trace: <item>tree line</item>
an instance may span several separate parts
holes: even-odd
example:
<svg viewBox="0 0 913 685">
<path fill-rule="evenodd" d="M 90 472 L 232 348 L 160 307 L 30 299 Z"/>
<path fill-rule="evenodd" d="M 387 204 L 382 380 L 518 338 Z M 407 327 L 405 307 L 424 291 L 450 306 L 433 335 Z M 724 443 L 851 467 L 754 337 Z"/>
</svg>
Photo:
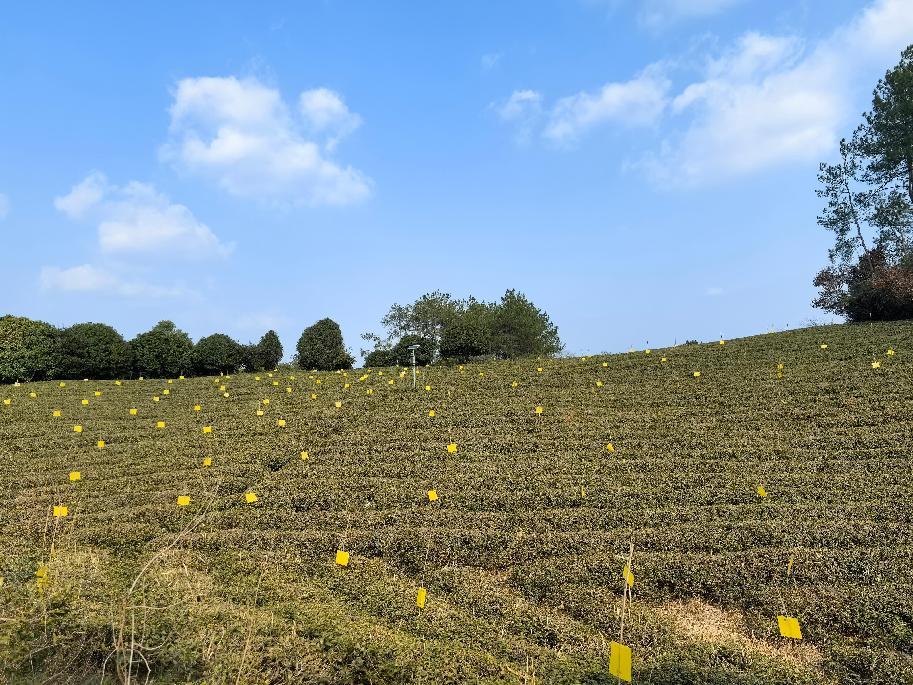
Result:
<svg viewBox="0 0 913 685">
<path fill-rule="evenodd" d="M 827 201 L 818 219 L 819 225 L 834 233 L 835 242 L 829 253 L 830 264 L 818 273 L 813 283 L 820 289 L 815 306 L 842 316 L 850 321 L 913 319 L 913 48 L 912 44 L 902 52 L 900 62 L 879 80 L 874 90 L 871 109 L 863 114 L 863 120 L 850 137 L 840 141 L 838 162 L 820 164 L 818 196 Z"/>
<path fill-rule="evenodd" d="M 171 321 L 163 321 L 128 341 L 114 327 L 101 323 L 80 323 L 64 328 L 28 318 L 8 315 L 0 317 L 0 383 L 54 379 L 110 379 L 140 377 L 157 378 L 271 370 L 282 361 L 284 349 L 276 332 L 269 329 L 256 343 L 241 344 L 224 333 L 214 333 L 195 342 Z M 524 296 L 510 289 L 499 303 L 483 303 L 470 298 L 461 301 L 439 292 L 424 295 L 411 305 L 393 305 L 382 321 L 389 335 L 384 339 L 367 333 L 365 337 L 376 342 L 375 349 L 366 353 L 365 366 L 381 367 L 410 362 L 409 345 L 418 344 L 417 362 L 424 365 L 437 361 L 462 361 L 482 356 L 503 357 L 555 354 L 562 350 L 555 325 Z M 335 370 L 352 368 L 356 360 L 345 346 L 339 324 L 327 317 L 304 329 L 297 343 L 293 362 L 302 369 Z"/>
</svg>

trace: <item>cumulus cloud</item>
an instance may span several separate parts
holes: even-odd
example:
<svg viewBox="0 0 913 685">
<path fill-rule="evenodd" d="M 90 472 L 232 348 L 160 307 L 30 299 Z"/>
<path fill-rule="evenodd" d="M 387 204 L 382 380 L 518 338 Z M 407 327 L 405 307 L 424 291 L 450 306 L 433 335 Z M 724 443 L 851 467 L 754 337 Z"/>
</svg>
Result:
<svg viewBox="0 0 913 685">
<path fill-rule="evenodd" d="M 658 68 L 650 68 L 636 78 L 622 82 L 611 82 L 592 92 L 582 92 L 559 99 L 550 110 L 548 122 L 542 134 L 547 138 L 562 143 L 574 141 L 591 129 L 606 123 L 613 123 L 625 126 L 641 126 L 654 124 L 664 111 L 668 98 L 669 81 L 663 77 Z"/>
<path fill-rule="evenodd" d="M 864 70 L 892 64 L 913 34 L 913 4 L 906 0 L 877 0 L 845 26 L 810 47 L 793 36 L 769 36 L 753 32 L 743 35 L 729 51 L 707 61 L 702 79 L 685 87 L 672 103 L 672 113 L 683 120 L 684 133 L 664 140 L 661 151 L 647 158 L 643 164 L 657 180 L 691 184 L 712 182 L 786 163 L 815 161 L 830 152 L 854 115 L 854 84 Z"/>
<path fill-rule="evenodd" d="M 653 29 L 660 28 L 684 19 L 708 17 L 722 12 L 741 2 L 743 0 L 640 0 L 640 8 L 637 16 L 639 24 Z"/>
<path fill-rule="evenodd" d="M 0 192 L 0 220 L 5 219 L 9 212 L 10 203 L 8 197 L 4 194 Z"/>
<path fill-rule="evenodd" d="M 182 297 L 188 295 L 188 291 L 179 287 L 166 287 L 122 279 L 111 272 L 88 264 L 66 268 L 50 266 L 43 267 L 40 274 L 40 281 L 42 290 L 75 293 L 99 292 L 128 297 Z"/>
<path fill-rule="evenodd" d="M 178 82 L 170 110 L 171 119 L 169 139 L 162 149 L 163 158 L 183 169 L 212 179 L 230 193 L 241 196 L 314 205 L 340 205 L 360 201 L 370 195 L 372 182 L 361 171 L 333 161 L 330 157 L 338 142 L 361 125 L 361 118 L 350 111 L 339 94 L 326 88 L 309 89 L 299 95 L 297 109 L 290 108 L 277 90 L 252 78 L 242 79 L 231 77 L 186 78 Z"/>
<path fill-rule="evenodd" d="M 208 226 L 198 220 L 186 206 L 170 202 L 168 197 L 149 184 L 132 181 L 122 187 L 110 184 L 105 176 L 98 172 L 94 172 L 74 186 L 68 194 L 55 199 L 55 207 L 72 219 L 84 219 L 96 222 L 100 249 L 109 253 L 133 253 L 156 252 L 191 258 L 203 258 L 215 255 L 223 256 L 231 250 L 231 246 L 223 245 Z"/>
</svg>

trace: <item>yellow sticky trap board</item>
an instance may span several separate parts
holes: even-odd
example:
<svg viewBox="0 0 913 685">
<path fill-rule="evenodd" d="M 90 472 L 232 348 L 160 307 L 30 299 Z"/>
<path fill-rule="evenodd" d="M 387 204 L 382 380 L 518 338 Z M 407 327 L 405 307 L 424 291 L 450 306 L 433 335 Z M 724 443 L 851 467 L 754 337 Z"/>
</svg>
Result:
<svg viewBox="0 0 913 685">
<path fill-rule="evenodd" d="M 428 500 L 432 502 L 437 500 L 439 498 L 436 492 L 437 491 L 432 489 L 428 491 L 427 496 L 428 496 Z"/>
<path fill-rule="evenodd" d="M 181 375 L 177 378 L 180 380 L 185 380 L 185 377 L 182 375 Z"/>
<path fill-rule="evenodd" d="M 662 357 L 661 359 L 661 363 L 665 363 L 667 362 L 667 358 L 666 357 Z"/>
<path fill-rule="evenodd" d="M 720 340 L 719 343 L 720 346 L 725 345 L 726 340 Z"/>
<path fill-rule="evenodd" d="M 306 460 L 310 457 L 308 451 L 301 451 L 300 453 L 300 457 L 302 460 Z"/>
<path fill-rule="evenodd" d="M 880 368 L 881 364 L 879 360 L 878 362 L 877 360 L 871 363 L 872 368 L 875 369 Z"/>
<path fill-rule="evenodd" d="M 799 640 L 802 640 L 802 634 L 798 618 L 779 615 L 777 617 L 778 625 L 781 636 L 788 638 Z"/>
<path fill-rule="evenodd" d="M 424 609 L 427 596 L 427 591 L 424 587 L 418 589 L 416 600 L 416 604 L 418 608 Z"/>
<path fill-rule="evenodd" d="M 820 347 L 822 349 L 827 349 L 828 347 L 828 345 L 826 344 L 821 344 Z"/>
<path fill-rule="evenodd" d="M 644 353 L 648 355 L 652 353 L 652 350 L 650 349 L 646 349 Z"/>
<path fill-rule="evenodd" d="M 610 674 L 624 681 L 631 682 L 631 651 L 630 647 L 614 641 L 610 642 L 610 659 L 609 670 Z"/>
<path fill-rule="evenodd" d="M 611 453 L 615 453 L 615 449 L 612 443 L 608 443 L 607 442 L 606 447 L 607 452 Z"/>
<path fill-rule="evenodd" d="M 601 381 L 596 381 L 596 387 L 601 387 L 603 386 L 603 382 Z"/>
<path fill-rule="evenodd" d="M 168 379 L 167 382 L 167 384 L 173 384 L 173 379 Z"/>
<path fill-rule="evenodd" d="M 585 487 L 581 486 L 580 492 L 581 496 L 581 498 L 585 498 L 586 496 L 586 491 Z"/>
<path fill-rule="evenodd" d="M 177 506 L 186 506 L 190 504 L 190 497 L 185 495 L 177 496 Z"/>
<path fill-rule="evenodd" d="M 223 395 L 223 397 L 227 398 L 229 397 L 229 393 L 228 392 L 224 392 Z"/>
<path fill-rule="evenodd" d="M 286 387 L 286 392 L 287 394 L 291 394 L 292 392 L 292 388 L 290 387 Z M 348 387 L 348 383 L 347 386 L 345 387 Z"/>
<path fill-rule="evenodd" d="M 763 485 L 758 485 L 757 488 L 757 495 L 763 498 L 766 498 L 768 494 L 766 490 Z"/>
<path fill-rule="evenodd" d="M 632 588 L 634 584 L 634 575 L 633 573 L 627 564 L 623 565 L 622 573 L 623 577 L 627 584 L 629 588 Z"/>
<path fill-rule="evenodd" d="M 116 386 L 120 386 L 122 385 L 122 381 L 118 380 L 116 380 L 115 383 Z"/>
<path fill-rule="evenodd" d="M 535 413 L 538 414 L 542 414 L 543 412 L 543 407 L 541 406 L 536 406 L 535 409 Z"/>
<path fill-rule="evenodd" d="M 100 397 L 102 394 L 102 392 L 100 391 L 95 391 L 94 394 L 95 397 Z"/>
<path fill-rule="evenodd" d="M 889 348 L 886 353 L 888 357 L 889 356 L 893 356 L 895 355 L 895 351 L 894 350 Z"/>
<path fill-rule="evenodd" d="M 152 398 L 154 402 L 158 402 L 160 401 L 160 397 L 159 396 L 155 396 Z"/>
<path fill-rule="evenodd" d="M 512 388 L 514 388 L 518 387 L 518 385 L 517 381 L 513 381 L 511 385 Z"/>
<path fill-rule="evenodd" d="M 170 394 L 170 390 L 168 389 L 163 389 L 162 394 L 164 395 L 168 395 Z"/>
<path fill-rule="evenodd" d="M 132 415 L 137 415 L 138 411 L 136 408 L 131 408 L 128 412 Z"/>
<path fill-rule="evenodd" d="M 97 441 L 97 447 L 98 449 L 102 449 L 104 448 L 106 444 L 104 440 L 101 440 Z"/>
<path fill-rule="evenodd" d="M 313 400 L 316 400 L 318 396 L 314 393 L 312 393 L 310 397 L 312 401 Z"/>
<path fill-rule="evenodd" d="M 138 380 L 143 381 L 144 379 L 144 377 L 143 376 L 139 376 Z"/>
<path fill-rule="evenodd" d="M 698 378 L 701 376 L 701 372 L 700 371 L 696 371 L 692 373 L 694 378 Z"/>
<path fill-rule="evenodd" d="M 261 379 L 261 377 L 259 376 L 255 376 L 255 381 L 260 381 Z"/>
<path fill-rule="evenodd" d="M 90 403 L 88 399 L 82 399 L 81 402 L 82 405 L 89 405 L 89 403 Z M 5 400 L 5 403 L 8 403 L 8 400 Z"/>
<path fill-rule="evenodd" d="M 29 394 L 30 398 L 34 398 L 33 399 L 37 398 L 37 393 L 35 392 L 30 392 Z"/>
<path fill-rule="evenodd" d="M 484 372 L 480 371 L 479 374 L 480 377 L 483 377 L 485 375 Z"/>
<path fill-rule="evenodd" d="M 66 386 L 67 385 L 63 382 L 60 382 L 59 385 L 60 388 L 62 388 Z"/>
<path fill-rule="evenodd" d="M 73 427 L 73 431 L 76 433 L 81 433 L 82 431 L 83 430 L 81 425 L 76 425 Z"/>
<path fill-rule="evenodd" d="M 273 378 L 273 373 L 268 373 L 268 376 L 269 378 Z"/>
<path fill-rule="evenodd" d="M 248 492 L 246 493 L 245 494 L 245 501 L 248 503 L 254 503 L 258 501 L 258 499 L 257 495 L 253 492 Z"/>
<path fill-rule="evenodd" d="M 68 516 L 68 508 L 63 505 L 54 505 L 53 510 L 53 517 L 64 517 Z"/>
<path fill-rule="evenodd" d="M 337 401 L 333 403 L 336 408 L 341 408 L 342 404 L 342 402 L 340 401 Z"/>
<path fill-rule="evenodd" d="M 340 566 L 347 566 L 349 562 L 349 552 L 340 550 L 337 550 L 335 558 L 335 563 Z"/>
<path fill-rule="evenodd" d="M 11 403 L 11 399 L 7 398 L 3 400 L 3 404 L 9 406 Z"/>
<path fill-rule="evenodd" d="M 435 410 L 429 410 L 428 415 L 430 417 L 435 417 Z"/>
<path fill-rule="evenodd" d="M 81 472 L 77 471 L 71 471 L 69 474 L 69 480 L 72 481 L 80 481 L 81 479 Z"/>
<path fill-rule="evenodd" d="M 270 404 L 270 400 L 267 398 L 266 398 L 262 400 L 262 402 L 264 405 L 268 405 Z"/>
<path fill-rule="evenodd" d="M 226 386 L 222 385 L 219 388 L 219 390 L 224 392 L 226 390 Z"/>
<path fill-rule="evenodd" d="M 395 385 L 395 381 L 392 379 L 391 379 L 388 381 L 388 385 Z"/>
<path fill-rule="evenodd" d="M 202 429 L 203 434 L 212 433 L 212 427 L 210 426 L 204 426 Z"/>
<path fill-rule="evenodd" d="M 207 457 L 203 459 L 202 465 L 205 467 L 210 467 L 212 464 L 212 459 L 211 457 Z"/>
<path fill-rule="evenodd" d="M 194 407 L 194 411 L 201 411 L 201 405 L 195 405 Z"/>
<path fill-rule="evenodd" d="M 158 421 L 156 425 L 157 428 L 162 429 L 166 427 L 166 422 L 164 421 Z"/>
<path fill-rule="evenodd" d="M 429 385 L 426 385 L 425 387 L 425 391 L 431 391 L 432 389 L 433 388 Z"/>
<path fill-rule="evenodd" d="M 281 427 L 285 427 L 286 423 L 285 419 L 278 419 L 277 422 L 277 426 Z"/>
<path fill-rule="evenodd" d="M 55 417 L 61 417 L 61 410 L 55 410 L 52 412 L 52 416 Z"/>
<path fill-rule="evenodd" d="M 542 367 L 537 367 L 537 373 L 542 373 L 543 369 Z"/>
<path fill-rule="evenodd" d="M 456 443 L 452 443 L 448 444 L 447 449 L 448 453 L 456 453 L 458 448 Z"/>
<path fill-rule="evenodd" d="M 602 367 L 607 367 L 608 365 L 608 363 L 607 362 L 603 362 L 602 365 Z"/>
<path fill-rule="evenodd" d="M 373 389 L 369 388 L 368 388 L 366 392 L 367 395 L 372 395 L 373 393 Z"/>
<path fill-rule="evenodd" d="M 258 416 L 262 416 L 264 415 L 264 411 L 260 409 L 259 408 L 256 412 L 257 417 Z"/>
</svg>

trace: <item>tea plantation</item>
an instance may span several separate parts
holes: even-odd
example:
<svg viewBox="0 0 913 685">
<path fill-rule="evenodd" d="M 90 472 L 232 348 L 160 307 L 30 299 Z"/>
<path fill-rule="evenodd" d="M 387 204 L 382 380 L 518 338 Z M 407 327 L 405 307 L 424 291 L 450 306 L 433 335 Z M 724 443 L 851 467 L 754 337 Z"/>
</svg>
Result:
<svg viewBox="0 0 913 685">
<path fill-rule="evenodd" d="M 818 327 L 735 340 L 613 355 L 425 368 L 414 391 L 410 372 L 392 368 L 321 374 L 292 369 L 214 378 L 47 382 L 0 387 L 0 679 L 15 683 L 619 683 L 609 657 L 613 640 L 631 648 L 634 683 L 913 683 L 913 323 Z M 778 616 L 796 619 L 802 638 L 782 636 Z M 625 614 L 621 610 L 627 580 L 633 581 Z"/>
</svg>

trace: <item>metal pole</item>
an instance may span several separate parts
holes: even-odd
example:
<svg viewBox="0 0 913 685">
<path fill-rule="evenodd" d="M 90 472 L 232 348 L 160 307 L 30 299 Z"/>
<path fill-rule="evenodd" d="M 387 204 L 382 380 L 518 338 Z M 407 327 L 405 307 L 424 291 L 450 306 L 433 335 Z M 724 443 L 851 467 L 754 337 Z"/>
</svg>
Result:
<svg viewBox="0 0 913 685">
<path fill-rule="evenodd" d="M 416 387 L 416 360 L 415 351 L 413 348 L 412 353 L 412 359 L 413 381 L 413 389 L 417 388 Z"/>
</svg>

